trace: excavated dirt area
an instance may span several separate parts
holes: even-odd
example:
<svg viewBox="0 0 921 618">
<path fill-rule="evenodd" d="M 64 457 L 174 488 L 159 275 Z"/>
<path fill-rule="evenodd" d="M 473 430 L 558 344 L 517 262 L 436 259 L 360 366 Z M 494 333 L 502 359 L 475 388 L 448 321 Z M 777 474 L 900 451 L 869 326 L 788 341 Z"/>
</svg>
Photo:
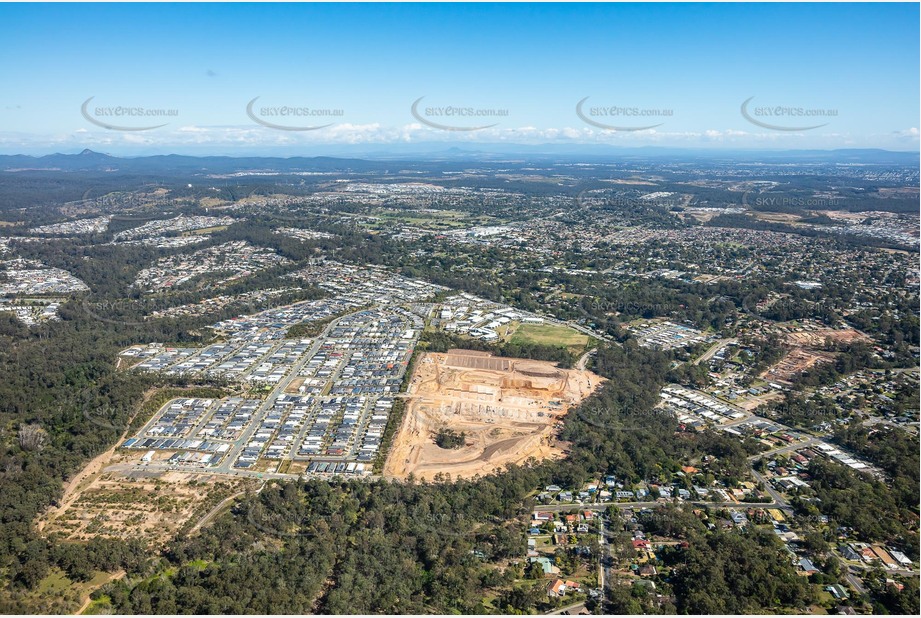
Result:
<svg viewBox="0 0 921 618">
<path fill-rule="evenodd" d="M 408 390 L 406 412 L 384 468 L 384 477 L 404 479 L 413 474 L 417 478 L 429 480 L 441 472 L 456 478 L 467 478 L 491 472 L 508 464 L 521 463 L 530 458 L 542 459 L 562 456 L 563 449 L 553 438 L 558 424 L 569 408 L 591 394 L 605 379 L 589 371 L 559 369 L 551 362 L 495 357 L 487 353 L 464 350 L 450 350 L 446 353 L 428 353 L 419 359 Z M 441 448 L 435 442 L 435 437 L 442 428 L 465 434 L 465 444 L 458 448 Z"/>
<path fill-rule="evenodd" d="M 786 339 L 793 347 L 781 360 L 760 375 L 762 379 L 790 384 L 793 379 L 798 375 L 820 363 L 834 362 L 834 354 L 820 350 L 830 340 L 837 343 L 857 341 L 871 341 L 866 335 L 852 328 L 842 329 L 832 329 L 828 328 L 787 334 Z"/>
</svg>

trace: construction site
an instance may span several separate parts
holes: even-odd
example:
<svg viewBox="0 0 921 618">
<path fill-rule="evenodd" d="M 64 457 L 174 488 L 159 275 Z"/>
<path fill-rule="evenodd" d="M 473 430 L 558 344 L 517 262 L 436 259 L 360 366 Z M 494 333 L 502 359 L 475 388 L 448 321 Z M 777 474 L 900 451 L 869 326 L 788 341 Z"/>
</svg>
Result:
<svg viewBox="0 0 921 618">
<path fill-rule="evenodd" d="M 65 486 L 62 498 L 38 519 L 37 528 L 43 535 L 57 534 L 69 540 L 84 541 L 99 536 L 126 539 L 140 539 L 152 547 L 162 546 L 179 531 L 196 529 L 215 516 L 222 507 L 228 507 L 232 497 L 241 495 L 247 488 L 254 490 L 261 484 L 253 479 L 224 477 L 176 472 L 149 471 L 129 465 L 133 457 L 118 452 L 113 448 L 93 460 Z"/>
<path fill-rule="evenodd" d="M 832 354 L 808 349 L 803 347 L 796 347 L 786 354 L 782 359 L 760 374 L 760 378 L 774 382 L 779 382 L 790 385 L 796 376 L 810 369 L 820 363 L 832 362 L 834 358 Z"/>
<path fill-rule="evenodd" d="M 759 377 L 766 380 L 787 384 L 791 384 L 795 377 L 821 363 L 833 362 L 835 357 L 833 353 L 822 350 L 832 344 L 848 343 L 856 341 L 870 341 L 867 336 L 852 328 L 839 329 L 827 328 L 812 328 L 787 333 L 785 338 L 788 344 L 792 346 L 788 353 L 779 361 L 762 373 Z"/>
<path fill-rule="evenodd" d="M 823 347 L 830 341 L 836 343 L 849 343 L 855 341 L 870 341 L 869 337 L 853 328 L 833 329 L 835 328 L 822 328 L 818 329 L 806 330 L 800 332 L 794 332 L 787 334 L 787 341 L 791 344 L 797 346 Z"/>
<path fill-rule="evenodd" d="M 561 420 L 570 408 L 592 393 L 605 380 L 590 371 L 560 369 L 550 362 L 492 356 L 488 353 L 454 349 L 444 353 L 427 353 L 419 359 L 407 393 L 406 412 L 384 468 L 384 477 L 404 479 L 411 474 L 419 479 L 430 480 L 440 473 L 456 478 L 468 478 L 489 473 L 510 464 L 519 464 L 531 458 L 540 459 L 560 457 L 565 453 L 564 446 L 554 439 Z M 437 445 L 434 436 L 445 429 L 465 436 L 459 448 L 443 448 Z"/>
</svg>

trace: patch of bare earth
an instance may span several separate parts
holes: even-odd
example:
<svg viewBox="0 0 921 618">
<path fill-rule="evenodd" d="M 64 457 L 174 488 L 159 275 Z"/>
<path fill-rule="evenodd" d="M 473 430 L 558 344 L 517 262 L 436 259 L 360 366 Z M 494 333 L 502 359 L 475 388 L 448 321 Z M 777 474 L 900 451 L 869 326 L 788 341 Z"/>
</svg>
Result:
<svg viewBox="0 0 921 618">
<path fill-rule="evenodd" d="M 565 446 L 553 439 L 559 423 L 570 407 L 578 403 L 593 392 L 605 379 L 589 371 L 560 369 L 550 362 L 492 356 L 486 353 L 463 350 L 451 350 L 447 353 L 427 353 L 417 363 L 407 395 L 406 412 L 384 468 L 384 477 L 406 479 L 411 473 L 417 478 L 429 480 L 441 473 L 457 478 L 468 478 L 489 473 L 510 464 L 520 464 L 531 458 L 542 459 L 561 457 Z M 435 442 L 435 437 L 442 428 L 465 434 L 464 444 L 458 448 L 441 448 Z"/>
<path fill-rule="evenodd" d="M 777 363 L 769 368 L 760 375 L 762 379 L 782 382 L 788 384 L 799 374 L 810 369 L 818 363 L 831 362 L 834 358 L 831 354 L 811 350 L 801 347 L 797 347 L 790 351 Z"/>
<path fill-rule="evenodd" d="M 790 384 L 795 377 L 821 363 L 833 362 L 835 357 L 833 353 L 821 351 L 829 342 L 836 343 L 844 343 L 856 341 L 871 341 L 868 336 L 853 328 L 835 329 L 831 327 L 790 333 L 786 334 L 786 340 L 792 347 L 788 353 L 779 361 L 765 371 L 759 376 L 763 379 Z"/>
<path fill-rule="evenodd" d="M 125 539 L 140 538 L 155 546 L 166 542 L 188 522 L 192 524 L 225 498 L 245 489 L 255 481 L 173 472 L 160 473 L 141 470 L 126 473 L 119 468 L 132 469 L 123 465 L 136 461 L 138 455 L 117 449 L 124 439 L 124 433 L 113 447 L 92 460 L 65 485 L 62 499 L 40 516 L 35 525 L 42 534 L 58 534 L 70 540 L 88 540 L 96 536 L 116 537 Z M 157 388 L 146 392 L 141 405 L 156 393 Z"/>
<path fill-rule="evenodd" d="M 144 540 L 150 547 L 161 546 L 183 528 L 193 525 L 229 496 L 242 492 L 251 480 L 235 479 L 175 472 L 159 473 L 133 473 L 127 476 L 119 472 L 103 471 L 86 484 L 78 487 L 64 503 L 44 515 L 39 522 L 39 529 L 47 535 L 58 534 L 69 540 L 88 540 L 97 536 Z"/>
</svg>

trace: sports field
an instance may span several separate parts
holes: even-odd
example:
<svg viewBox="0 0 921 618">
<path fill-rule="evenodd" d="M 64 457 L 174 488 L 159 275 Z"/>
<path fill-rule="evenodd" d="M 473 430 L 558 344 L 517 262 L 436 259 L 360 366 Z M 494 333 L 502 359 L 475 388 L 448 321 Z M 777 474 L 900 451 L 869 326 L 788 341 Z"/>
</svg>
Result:
<svg viewBox="0 0 921 618">
<path fill-rule="evenodd" d="M 520 326 L 512 335 L 511 342 L 516 344 L 527 343 L 532 343 L 555 346 L 564 346 L 575 352 L 581 351 L 588 343 L 588 336 L 566 326 L 550 325 L 538 325 L 526 324 Z"/>
</svg>

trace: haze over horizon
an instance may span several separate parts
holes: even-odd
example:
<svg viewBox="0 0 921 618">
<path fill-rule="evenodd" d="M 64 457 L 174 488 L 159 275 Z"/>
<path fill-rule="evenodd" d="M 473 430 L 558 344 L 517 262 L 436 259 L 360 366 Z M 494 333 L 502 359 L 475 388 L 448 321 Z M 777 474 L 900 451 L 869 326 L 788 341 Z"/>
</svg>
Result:
<svg viewBox="0 0 921 618">
<path fill-rule="evenodd" d="M 917 151 L 873 148 L 809 149 L 726 148 L 722 149 L 676 148 L 657 146 L 609 146 L 601 144 L 487 144 L 475 143 L 455 145 L 438 142 L 418 142 L 420 143 L 352 145 L 330 144 L 311 145 L 278 149 L 260 149 L 256 152 L 212 146 L 178 147 L 174 150 L 126 152 L 76 146 L 60 150 L 46 149 L 29 152 L 0 152 L 0 157 L 10 160 L 25 157 L 42 160 L 61 156 L 76 160 L 83 155 L 93 155 L 126 160 L 144 160 L 154 157 L 223 158 L 247 160 L 254 159 L 288 159 L 397 160 L 412 161 L 421 157 L 449 160 L 499 160 L 507 158 L 565 159 L 575 157 L 593 161 L 614 158 L 708 158 L 765 156 L 778 161 L 809 157 L 817 159 L 851 159 L 852 163 L 867 164 L 900 162 L 906 164 L 921 158 Z"/>
</svg>

